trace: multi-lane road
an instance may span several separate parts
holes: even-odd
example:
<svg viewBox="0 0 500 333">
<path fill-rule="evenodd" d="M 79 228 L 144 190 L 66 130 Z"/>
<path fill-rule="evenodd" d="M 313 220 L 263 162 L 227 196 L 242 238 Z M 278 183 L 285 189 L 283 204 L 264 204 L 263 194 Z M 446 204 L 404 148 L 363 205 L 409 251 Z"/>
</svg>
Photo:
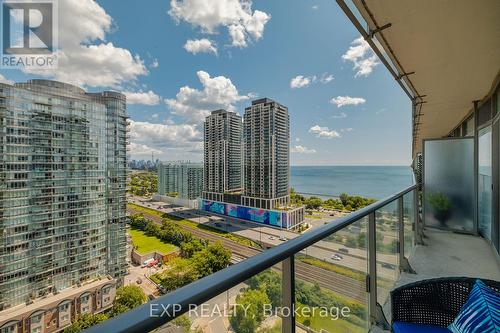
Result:
<svg viewBox="0 0 500 333">
<path fill-rule="evenodd" d="M 191 220 L 198 223 L 202 223 L 252 239 L 266 247 L 276 246 L 282 243 L 279 237 L 293 238 L 299 235 L 289 231 L 260 226 L 250 222 L 233 220 L 229 223 L 220 217 L 210 216 L 206 213 L 185 208 L 173 207 L 162 202 L 147 202 L 136 197 L 129 197 L 130 201 L 136 204 Z M 360 280 L 296 260 L 295 267 L 296 278 L 309 282 L 317 283 L 321 286 L 360 302 L 366 302 L 365 282 Z M 321 241 L 302 252 L 315 258 L 359 271 L 366 271 L 367 263 L 365 250 L 349 248 L 348 254 L 338 250 L 345 246 L 333 242 Z M 180 226 L 197 237 L 213 241 L 219 241 L 233 253 L 233 263 L 260 253 L 262 250 L 240 244 L 229 239 L 206 231 L 185 225 Z M 396 259 L 389 255 L 382 255 L 378 261 L 378 272 L 382 277 L 394 279 L 396 275 L 394 270 L 383 266 L 383 262 L 393 264 Z M 140 212 L 157 223 L 161 223 L 161 218 L 156 215 Z M 331 257 L 336 254 L 341 255 L 343 259 L 334 262 Z M 129 206 L 128 210 L 130 214 L 140 213 Z M 273 269 L 280 270 L 280 265 L 276 265 Z"/>
</svg>

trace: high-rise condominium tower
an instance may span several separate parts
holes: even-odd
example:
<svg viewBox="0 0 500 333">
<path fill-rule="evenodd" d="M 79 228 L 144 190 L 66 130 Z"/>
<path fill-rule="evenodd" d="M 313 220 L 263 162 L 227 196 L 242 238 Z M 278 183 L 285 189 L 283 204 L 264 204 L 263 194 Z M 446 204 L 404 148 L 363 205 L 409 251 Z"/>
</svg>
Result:
<svg viewBox="0 0 500 333">
<path fill-rule="evenodd" d="M 224 194 L 241 191 L 242 183 L 241 175 L 242 171 L 241 141 L 242 133 L 242 121 L 241 116 L 234 112 L 223 110 L 215 110 L 206 119 L 204 125 L 204 190 L 203 197 L 210 200 L 215 200 L 222 201 Z"/>
<path fill-rule="evenodd" d="M 243 130 L 244 180 L 244 195 L 241 202 L 247 206 L 272 209 L 289 203 L 289 181 L 290 177 L 289 158 L 290 133 L 288 108 L 268 98 L 264 98 L 252 101 L 252 105 L 245 109 Z"/>
<path fill-rule="evenodd" d="M 126 159 L 127 121 L 125 96 L 115 92 L 87 93 L 79 87 L 54 81 L 32 80 L 26 83 L 0 84 L 0 310 L 109 274 L 113 277 L 123 276 L 126 272 L 126 240 L 125 233 L 126 211 Z"/>
<path fill-rule="evenodd" d="M 175 194 L 178 198 L 182 199 L 193 200 L 201 196 L 203 187 L 203 166 L 201 163 L 179 162 L 163 162 L 158 164 L 158 194 L 167 196 L 171 196 Z"/>
</svg>

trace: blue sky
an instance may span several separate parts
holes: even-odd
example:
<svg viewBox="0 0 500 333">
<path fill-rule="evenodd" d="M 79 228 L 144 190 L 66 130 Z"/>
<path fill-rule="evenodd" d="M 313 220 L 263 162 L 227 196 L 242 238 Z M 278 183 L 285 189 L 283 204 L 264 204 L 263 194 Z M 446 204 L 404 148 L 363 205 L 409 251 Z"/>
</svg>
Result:
<svg viewBox="0 0 500 333">
<path fill-rule="evenodd" d="M 411 147 L 410 102 L 382 64 L 378 64 L 371 51 L 359 39 L 359 34 L 334 2 L 329 0 L 256 0 L 252 2 L 239 0 L 184 0 L 116 1 L 66 0 L 60 4 L 60 44 L 62 57 L 57 71 L 26 72 L 2 69 L 0 80 L 21 81 L 35 77 L 47 77 L 80 84 L 90 91 L 109 89 L 127 92 L 130 103 L 128 109 L 131 119 L 131 158 L 148 159 L 153 154 L 163 160 L 201 160 L 202 117 L 212 108 L 226 107 L 241 113 L 254 97 L 268 97 L 288 106 L 291 117 L 292 165 L 374 165 L 385 164 L 404 165 L 409 163 Z"/>
</svg>

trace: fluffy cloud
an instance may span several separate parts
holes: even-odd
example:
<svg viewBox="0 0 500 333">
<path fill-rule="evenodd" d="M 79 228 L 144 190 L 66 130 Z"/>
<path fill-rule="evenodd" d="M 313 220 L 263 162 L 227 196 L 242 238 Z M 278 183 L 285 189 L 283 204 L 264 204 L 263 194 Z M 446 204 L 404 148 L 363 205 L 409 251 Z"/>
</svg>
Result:
<svg viewBox="0 0 500 333">
<path fill-rule="evenodd" d="M 327 73 L 323 73 L 321 77 L 318 78 L 316 75 L 310 76 L 299 75 L 291 79 L 290 83 L 290 87 L 293 89 L 303 88 L 308 86 L 314 83 L 319 82 L 325 84 L 329 83 L 330 82 L 334 79 L 333 75 Z"/>
<path fill-rule="evenodd" d="M 127 98 L 127 103 L 130 104 L 156 105 L 160 103 L 160 97 L 152 91 L 150 90 L 147 92 L 140 91 L 138 92 L 124 92 Z"/>
<path fill-rule="evenodd" d="M 316 80 L 316 78 L 315 76 L 311 77 L 306 77 L 302 75 L 299 75 L 295 77 L 290 81 L 290 87 L 293 89 L 301 88 L 309 86 L 312 82 Z"/>
<path fill-rule="evenodd" d="M 309 132 L 314 134 L 319 138 L 329 138 L 329 139 L 342 137 L 341 136 L 337 131 L 333 130 L 331 130 L 327 127 L 322 127 L 318 125 L 315 125 L 309 129 Z"/>
<path fill-rule="evenodd" d="M 138 150 L 142 147 L 148 147 L 149 150 L 155 150 L 157 154 L 166 150 L 173 149 L 182 149 L 188 151 L 201 151 L 203 145 L 202 140 L 202 134 L 195 125 L 183 124 L 163 124 L 144 122 L 139 122 L 130 120 L 130 129 L 131 151 L 134 147 Z"/>
<path fill-rule="evenodd" d="M 51 77 L 61 81 L 68 82 L 79 85 L 86 85 L 96 87 L 110 87 L 119 88 L 124 83 L 134 81 L 140 76 L 148 73 L 143 60 L 137 55 L 133 55 L 129 50 L 117 47 L 112 42 L 106 42 L 106 33 L 111 30 L 113 22 L 111 17 L 94 0 L 67 0 L 59 2 L 59 9 L 62 14 L 59 19 L 59 35 L 58 68 L 50 70 L 30 69 L 24 70 L 28 73 Z"/>
<path fill-rule="evenodd" d="M 331 74 L 325 73 L 321 76 L 320 81 L 320 82 L 325 84 L 331 82 L 334 78 L 335 77 Z"/>
<path fill-rule="evenodd" d="M 158 59 L 154 59 L 151 65 L 149 66 L 152 68 L 157 68 L 159 67 L 159 63 Z"/>
<path fill-rule="evenodd" d="M 339 108 L 343 106 L 350 105 L 356 105 L 363 104 L 367 101 L 363 98 L 358 97 L 342 96 L 337 96 L 337 97 L 330 99 L 330 103 L 335 105 Z"/>
<path fill-rule="evenodd" d="M 345 60 L 347 60 L 353 63 L 353 68 L 356 72 L 355 77 L 362 76 L 368 76 L 372 72 L 374 67 L 380 63 L 377 57 L 371 49 L 368 43 L 364 39 L 363 37 L 359 37 L 352 42 L 350 47 L 342 57 Z"/>
<path fill-rule="evenodd" d="M 190 124 L 198 124 L 202 122 L 205 117 L 209 115 L 211 111 L 221 108 L 234 111 L 235 109 L 234 104 L 240 101 L 249 99 L 249 95 L 240 95 L 237 89 L 230 79 L 223 76 L 212 77 L 207 73 L 203 71 L 198 71 L 197 75 L 203 87 L 201 90 L 187 86 L 181 87 L 175 99 L 165 99 L 165 102 L 172 111 L 173 114 L 185 117 Z"/>
<path fill-rule="evenodd" d="M 129 145 L 130 153 L 136 156 L 143 156 L 150 157 L 152 154 L 159 155 L 163 152 L 162 151 L 148 146 L 143 144 L 139 144 L 132 141 Z"/>
<path fill-rule="evenodd" d="M 212 53 L 216 55 L 217 55 L 217 48 L 215 44 L 210 40 L 205 38 L 201 39 L 193 40 L 189 40 L 185 43 L 184 47 L 188 52 L 193 54 L 202 53 Z"/>
<path fill-rule="evenodd" d="M 247 47 L 247 40 L 259 40 L 263 35 L 265 27 L 271 16 L 264 12 L 257 10 L 252 11 L 252 0 L 171 0 L 171 8 L 168 12 L 171 17 L 177 22 L 184 21 L 189 23 L 196 27 L 200 27 L 203 33 L 213 34 L 216 33 L 218 28 L 222 26 L 227 28 L 232 40 L 232 45 L 238 47 Z"/>
<path fill-rule="evenodd" d="M 6 78 L 1 74 L 0 75 L 0 83 L 10 84 L 10 85 L 14 84 L 14 82 Z"/>
<path fill-rule="evenodd" d="M 292 147 L 291 151 L 292 153 L 305 154 L 311 154 L 316 153 L 316 150 L 314 149 L 310 149 L 304 146 L 299 145 L 295 145 L 297 146 Z"/>
</svg>

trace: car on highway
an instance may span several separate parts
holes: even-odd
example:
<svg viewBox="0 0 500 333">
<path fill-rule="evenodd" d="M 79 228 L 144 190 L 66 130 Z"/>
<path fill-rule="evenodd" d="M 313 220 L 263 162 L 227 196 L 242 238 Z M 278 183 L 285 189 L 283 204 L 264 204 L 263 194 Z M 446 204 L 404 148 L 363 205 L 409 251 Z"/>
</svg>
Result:
<svg viewBox="0 0 500 333">
<path fill-rule="evenodd" d="M 349 253 L 349 250 L 346 248 L 339 248 L 339 250 L 337 251 L 347 254 Z"/>
<path fill-rule="evenodd" d="M 396 266 L 392 264 L 383 262 L 381 265 L 383 268 L 389 269 L 393 269 L 392 270 L 396 269 Z"/>
<path fill-rule="evenodd" d="M 284 236 L 280 236 L 279 239 L 281 241 L 287 241 L 287 238 Z"/>
<path fill-rule="evenodd" d="M 342 256 L 338 254 L 333 254 L 331 258 L 334 260 L 339 261 L 343 259 L 343 258 Z"/>
<path fill-rule="evenodd" d="M 275 237 L 273 236 L 269 236 L 269 240 L 275 240 Z"/>
</svg>

